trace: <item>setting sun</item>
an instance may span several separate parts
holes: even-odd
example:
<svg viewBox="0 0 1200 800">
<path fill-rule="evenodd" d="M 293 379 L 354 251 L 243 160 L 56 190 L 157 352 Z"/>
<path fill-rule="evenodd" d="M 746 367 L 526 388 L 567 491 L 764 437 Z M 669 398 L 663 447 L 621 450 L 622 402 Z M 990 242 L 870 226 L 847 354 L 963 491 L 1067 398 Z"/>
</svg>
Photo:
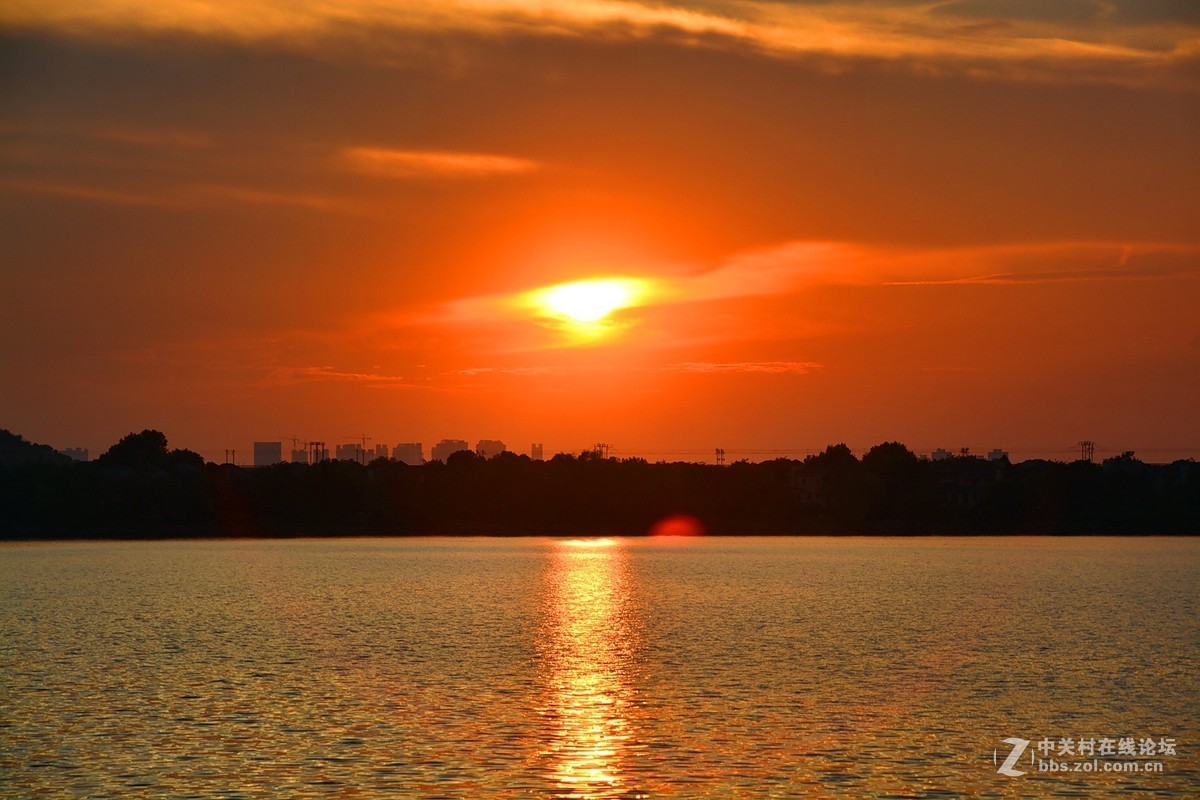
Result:
<svg viewBox="0 0 1200 800">
<path fill-rule="evenodd" d="M 553 286 L 533 293 L 531 298 L 534 305 L 547 315 L 564 318 L 577 323 L 593 323 L 598 322 L 617 310 L 634 305 L 644 294 L 643 282 L 635 279 L 603 279 L 580 281 Z"/>
</svg>

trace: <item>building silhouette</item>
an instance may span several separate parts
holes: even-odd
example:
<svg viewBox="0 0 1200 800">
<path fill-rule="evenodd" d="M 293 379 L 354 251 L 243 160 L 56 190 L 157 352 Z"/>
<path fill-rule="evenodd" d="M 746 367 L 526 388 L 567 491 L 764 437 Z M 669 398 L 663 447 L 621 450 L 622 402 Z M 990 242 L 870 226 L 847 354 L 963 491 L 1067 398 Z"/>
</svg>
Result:
<svg viewBox="0 0 1200 800">
<path fill-rule="evenodd" d="M 531 446 L 531 459 L 535 461 L 540 461 L 544 460 L 543 447 L 543 443 L 533 443 Z"/>
<path fill-rule="evenodd" d="M 335 459 L 341 461 L 352 461 L 361 463 L 363 459 L 363 450 L 361 444 L 356 442 L 347 444 L 339 444 L 335 446 Z"/>
<path fill-rule="evenodd" d="M 291 452 L 291 462 L 298 464 L 308 464 L 309 460 L 309 457 L 307 449 L 293 449 Z"/>
<path fill-rule="evenodd" d="M 66 448 L 58 452 L 76 461 L 83 461 L 85 462 L 89 460 L 89 450 L 86 448 Z"/>
<path fill-rule="evenodd" d="M 389 456 L 389 451 L 387 445 L 383 444 L 377 444 L 374 453 L 374 459 L 387 459 Z"/>
<path fill-rule="evenodd" d="M 424 463 L 423 448 L 422 444 L 418 442 L 414 443 L 400 443 L 396 445 L 392 452 L 392 458 L 396 461 L 404 463 L 412 466 L 419 466 Z"/>
<path fill-rule="evenodd" d="M 490 440 L 484 439 L 478 441 L 475 452 L 482 458 L 488 459 L 507 451 L 505 443 L 499 440 Z"/>
<path fill-rule="evenodd" d="M 472 451 L 468 442 L 464 440 L 452 439 L 443 439 L 438 444 L 434 445 L 431 451 L 431 460 L 440 461 L 445 462 L 451 454 L 461 451 Z"/>
<path fill-rule="evenodd" d="M 253 462 L 255 467 L 271 466 L 282 462 L 282 443 L 277 441 L 271 442 L 256 442 L 253 443 Z"/>
</svg>

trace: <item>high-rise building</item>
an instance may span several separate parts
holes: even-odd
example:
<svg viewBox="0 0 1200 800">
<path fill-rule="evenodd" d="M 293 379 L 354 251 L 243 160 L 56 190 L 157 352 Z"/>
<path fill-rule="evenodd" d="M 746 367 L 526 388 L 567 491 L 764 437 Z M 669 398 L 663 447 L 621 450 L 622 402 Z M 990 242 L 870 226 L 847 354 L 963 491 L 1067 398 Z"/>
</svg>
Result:
<svg viewBox="0 0 1200 800">
<path fill-rule="evenodd" d="M 531 459 L 535 461 L 540 461 L 544 460 L 543 449 L 543 443 L 533 443 L 531 446 Z"/>
<path fill-rule="evenodd" d="M 282 446 L 281 442 L 256 442 L 253 443 L 253 462 L 255 467 L 271 466 L 282 462 Z"/>
<path fill-rule="evenodd" d="M 506 446 L 503 441 L 495 440 L 488 440 L 484 439 L 477 442 L 475 453 L 481 457 L 487 459 L 494 457 L 507 450 Z"/>
<path fill-rule="evenodd" d="M 939 461 L 948 459 L 952 457 L 952 453 L 942 448 L 938 448 L 932 453 L 931 457 L 933 461 Z"/>
<path fill-rule="evenodd" d="M 471 449 L 468 442 L 464 440 L 452 439 L 443 439 L 438 444 L 434 445 L 431 451 L 431 459 L 445 462 L 449 456 L 456 452 L 463 451 L 470 451 Z"/>
<path fill-rule="evenodd" d="M 987 456 L 988 461 L 996 462 L 1008 458 L 1008 452 L 1000 449 L 992 449 Z"/>
<path fill-rule="evenodd" d="M 389 456 L 389 451 L 386 444 L 377 444 L 375 448 L 374 455 L 374 459 L 387 459 Z"/>
<path fill-rule="evenodd" d="M 291 452 L 291 463 L 307 464 L 309 459 L 308 451 L 305 449 L 293 449 Z"/>
<path fill-rule="evenodd" d="M 424 463 L 423 451 L 423 447 L 421 443 L 403 443 L 397 444 L 392 453 L 392 458 L 396 461 L 404 463 L 413 466 L 418 466 Z"/>
<path fill-rule="evenodd" d="M 76 461 L 89 461 L 89 450 L 86 448 L 67 448 L 59 452 Z"/>
<path fill-rule="evenodd" d="M 362 462 L 363 452 L 361 444 L 357 443 L 349 443 L 347 444 L 339 444 L 335 446 L 335 459 L 341 461 L 349 461 Z"/>
</svg>

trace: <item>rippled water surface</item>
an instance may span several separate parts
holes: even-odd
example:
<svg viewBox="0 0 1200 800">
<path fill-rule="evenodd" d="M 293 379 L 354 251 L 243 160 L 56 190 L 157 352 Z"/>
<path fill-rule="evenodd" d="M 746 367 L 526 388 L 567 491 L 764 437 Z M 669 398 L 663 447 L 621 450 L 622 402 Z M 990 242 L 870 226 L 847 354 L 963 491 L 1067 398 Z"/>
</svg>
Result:
<svg viewBox="0 0 1200 800">
<path fill-rule="evenodd" d="M 0 546 L 0 797 L 348 798 L 1200 797 L 1200 541 L 1193 539 L 691 539 L 589 541 L 449 539 L 68 543 Z M 1056 753 L 1063 739 L 1153 739 L 1154 753 L 1099 758 L 1093 772 L 1047 772 L 1046 762 L 1092 761 Z M 1011 748 L 1005 738 L 1029 740 L 1013 777 L 997 772 Z M 1116 762 L 1160 763 L 1161 773 L 1100 772 Z"/>
</svg>

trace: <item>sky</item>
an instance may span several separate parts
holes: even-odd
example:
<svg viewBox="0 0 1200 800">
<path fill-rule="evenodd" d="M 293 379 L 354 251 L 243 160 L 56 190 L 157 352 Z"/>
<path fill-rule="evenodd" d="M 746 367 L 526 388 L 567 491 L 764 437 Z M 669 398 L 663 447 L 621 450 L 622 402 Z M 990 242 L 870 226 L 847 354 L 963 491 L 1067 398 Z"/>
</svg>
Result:
<svg viewBox="0 0 1200 800">
<path fill-rule="evenodd" d="M 55 447 L 88 447 L 94 457 L 127 433 L 151 427 L 211 460 L 266 440 L 385 443 L 501 439 L 514 451 L 578 452 L 604 441 L 613 455 L 690 460 L 797 457 L 842 441 L 858 451 L 896 439 L 918 451 L 1006 449 L 1015 458 L 1074 459 L 1086 438 L 1102 457 L 1130 450 L 1149 462 L 1200 455 L 1200 9 L 1192 0 L 695 0 L 681 3 L 628 0 L 243 0 L 7 0 L 0 20 L 0 426 Z"/>
</svg>

